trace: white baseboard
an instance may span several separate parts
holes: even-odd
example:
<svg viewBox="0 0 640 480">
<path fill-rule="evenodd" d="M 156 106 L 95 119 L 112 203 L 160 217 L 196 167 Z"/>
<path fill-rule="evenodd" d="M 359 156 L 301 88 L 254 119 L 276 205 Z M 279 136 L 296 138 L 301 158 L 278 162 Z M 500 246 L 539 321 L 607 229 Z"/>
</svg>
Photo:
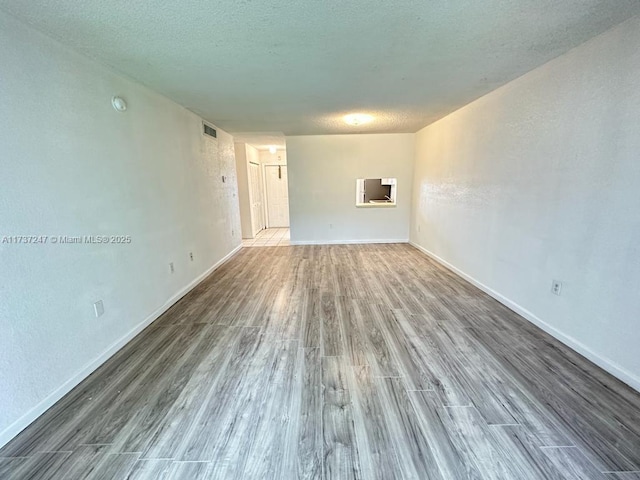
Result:
<svg viewBox="0 0 640 480">
<path fill-rule="evenodd" d="M 564 333 L 541 319 L 531 312 L 475 279 L 435 254 L 414 242 L 410 240 L 410 244 L 445 267 L 471 283 L 498 301 L 523 317 L 575 351 L 634 389 L 640 392 L 640 379 L 636 376 L 613 361 L 598 354 L 582 343 L 574 338 Z"/>
<path fill-rule="evenodd" d="M 100 355 L 54 391 L 0 433 L 0 448 L 6 444 L 34 421 L 98 368 L 160 316 L 209 275 L 236 254 L 243 246 L 239 245 L 228 254 L 184 287 L 177 292 L 160 307 L 134 328 L 110 346 Z"/>
<path fill-rule="evenodd" d="M 366 239 L 364 240 L 360 239 L 338 240 L 321 240 L 317 241 L 313 240 L 289 241 L 291 245 L 322 245 L 345 244 L 376 244 L 399 243 L 409 243 L 409 240 L 405 238 L 406 239 Z"/>
</svg>

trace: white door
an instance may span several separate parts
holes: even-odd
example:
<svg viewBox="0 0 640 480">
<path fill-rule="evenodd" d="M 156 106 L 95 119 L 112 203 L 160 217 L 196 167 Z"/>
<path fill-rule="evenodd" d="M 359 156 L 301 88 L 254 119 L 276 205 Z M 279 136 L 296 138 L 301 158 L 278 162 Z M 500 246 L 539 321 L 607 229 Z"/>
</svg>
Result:
<svg viewBox="0 0 640 480">
<path fill-rule="evenodd" d="M 250 163 L 249 176 L 249 183 L 251 203 L 251 207 L 252 227 L 254 235 L 265 227 L 264 209 L 263 205 L 264 201 L 263 196 L 263 191 L 259 164 Z"/>
<path fill-rule="evenodd" d="M 287 167 L 284 165 L 265 165 L 267 203 L 268 226 L 271 228 L 282 227 L 289 227 L 289 213 L 288 190 Z"/>
</svg>

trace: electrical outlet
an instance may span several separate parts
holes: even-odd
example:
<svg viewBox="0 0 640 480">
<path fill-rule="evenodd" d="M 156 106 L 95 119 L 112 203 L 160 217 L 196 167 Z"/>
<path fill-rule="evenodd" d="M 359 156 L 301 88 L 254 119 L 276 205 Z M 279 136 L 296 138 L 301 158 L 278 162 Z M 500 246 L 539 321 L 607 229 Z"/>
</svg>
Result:
<svg viewBox="0 0 640 480">
<path fill-rule="evenodd" d="M 174 267 L 174 263 L 172 262 L 169 263 L 170 273 L 173 274 L 175 270 Z"/>
<path fill-rule="evenodd" d="M 562 284 L 560 281 L 554 280 L 552 282 L 551 292 L 556 295 L 561 296 Z"/>
<path fill-rule="evenodd" d="M 190 251 L 189 256 L 191 261 L 195 260 L 194 259 L 193 253 L 191 252 Z"/>
<path fill-rule="evenodd" d="M 104 305 L 102 300 L 99 300 L 93 304 L 95 316 L 97 318 L 103 315 L 104 313 Z"/>
</svg>

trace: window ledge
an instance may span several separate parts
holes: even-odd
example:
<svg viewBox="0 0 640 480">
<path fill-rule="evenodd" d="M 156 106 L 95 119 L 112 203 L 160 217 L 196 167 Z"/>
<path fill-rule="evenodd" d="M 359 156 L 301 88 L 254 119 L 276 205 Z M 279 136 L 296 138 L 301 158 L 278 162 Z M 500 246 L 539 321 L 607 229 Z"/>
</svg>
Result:
<svg viewBox="0 0 640 480">
<path fill-rule="evenodd" d="M 356 206 L 358 208 L 384 208 L 395 207 L 398 205 L 395 203 L 357 203 Z"/>
</svg>

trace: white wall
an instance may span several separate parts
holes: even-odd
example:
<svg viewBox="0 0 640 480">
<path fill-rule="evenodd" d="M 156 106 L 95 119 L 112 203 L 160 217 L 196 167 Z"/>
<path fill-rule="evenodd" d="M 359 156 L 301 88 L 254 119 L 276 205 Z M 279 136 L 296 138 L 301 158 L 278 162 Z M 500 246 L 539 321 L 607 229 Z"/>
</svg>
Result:
<svg viewBox="0 0 640 480">
<path fill-rule="evenodd" d="M 254 217 L 254 211 L 252 207 L 254 203 L 260 199 L 254 199 L 255 193 L 251 187 L 250 163 L 260 165 L 260 155 L 258 150 L 251 145 L 244 143 L 235 143 L 235 153 L 238 189 L 240 215 L 241 219 L 242 238 L 251 239 L 260 231 L 259 219 Z"/>
<path fill-rule="evenodd" d="M 262 179 L 262 173 L 260 163 L 259 151 L 254 147 L 247 144 L 246 147 L 246 168 L 249 169 L 251 168 L 250 164 L 258 165 L 258 172 L 260 172 L 260 178 L 256 181 L 257 189 L 255 184 L 251 184 L 251 175 L 248 175 L 249 183 L 249 196 L 251 205 L 257 205 L 251 211 L 251 223 L 252 233 L 250 238 L 254 238 L 257 233 L 264 227 L 263 215 L 261 211 L 264 207 L 264 192 L 260 190 L 263 182 Z"/>
<path fill-rule="evenodd" d="M 524 314 L 631 385 L 640 390 L 640 198 L 640 19 L 636 17 L 418 132 L 417 137 L 411 240 L 511 302 Z M 552 278 L 564 282 L 561 297 L 550 294 Z"/>
<path fill-rule="evenodd" d="M 409 235 L 409 223 L 414 151 L 414 134 L 371 134 L 358 135 L 296 136 L 287 138 L 287 155 L 289 182 L 291 237 L 292 243 L 325 243 L 389 241 L 407 242 Z M 397 207 L 357 208 L 355 204 L 356 178 L 396 177 L 398 182 Z"/>
<path fill-rule="evenodd" d="M 275 165 L 286 165 L 287 161 L 286 150 L 278 150 L 273 154 L 266 150 L 260 150 L 259 153 L 260 163 L 264 165 L 266 164 Z"/>
<path fill-rule="evenodd" d="M 108 357 L 205 272 L 240 245 L 240 230 L 232 137 L 219 129 L 217 143 L 202 135 L 201 119 L 174 103 L 0 14 L 0 264 L 0 445 L 5 443 Z M 58 244 L 31 245 L 1 243 L 3 235 L 131 235 L 131 243 L 122 245 Z M 111 106 L 112 95 L 123 95 L 130 107 L 125 113 L 117 113 Z M 105 314 L 96 320 L 92 305 L 98 299 L 104 300 Z M 175 262 L 175 273 L 170 275 L 168 262 Z M 196 261 L 188 260 L 192 251 Z"/>
<path fill-rule="evenodd" d="M 239 209 L 240 213 L 242 238 L 253 238 L 252 214 L 249 178 L 249 174 L 247 156 L 247 149 L 248 145 L 244 143 L 235 143 L 234 148 L 235 152 L 239 205 Z"/>
</svg>

